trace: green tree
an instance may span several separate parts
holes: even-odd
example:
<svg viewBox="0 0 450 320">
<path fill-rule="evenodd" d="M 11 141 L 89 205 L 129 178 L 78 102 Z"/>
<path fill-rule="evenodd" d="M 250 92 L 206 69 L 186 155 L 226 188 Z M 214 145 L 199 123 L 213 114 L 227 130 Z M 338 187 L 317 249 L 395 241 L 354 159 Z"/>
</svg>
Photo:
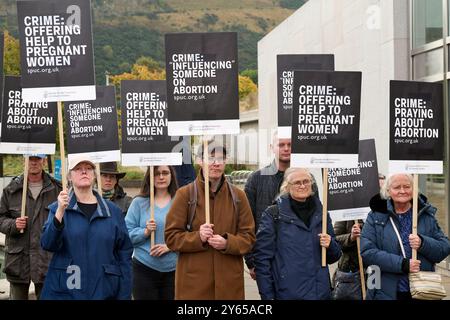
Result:
<svg viewBox="0 0 450 320">
<path fill-rule="evenodd" d="M 8 31 L 5 31 L 4 35 L 5 39 L 4 44 L 5 46 L 4 51 L 4 73 L 7 75 L 20 75 L 20 52 L 19 41 L 10 35 Z"/>
<path fill-rule="evenodd" d="M 243 76 L 249 77 L 256 85 L 258 82 L 258 71 L 254 69 L 246 69 L 240 73 Z"/>
</svg>

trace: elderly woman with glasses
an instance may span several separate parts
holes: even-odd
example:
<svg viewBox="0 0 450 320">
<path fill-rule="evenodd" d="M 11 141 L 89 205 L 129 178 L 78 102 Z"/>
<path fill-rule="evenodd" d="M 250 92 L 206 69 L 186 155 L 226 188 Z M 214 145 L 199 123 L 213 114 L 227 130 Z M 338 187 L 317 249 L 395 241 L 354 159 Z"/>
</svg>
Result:
<svg viewBox="0 0 450 320">
<path fill-rule="evenodd" d="M 378 267 L 381 273 L 380 286 L 368 289 L 367 300 L 411 300 L 408 274 L 420 271 L 434 271 L 435 265 L 447 257 L 450 252 L 450 242 L 440 228 L 435 216 L 437 209 L 430 204 L 424 195 L 419 195 L 418 202 L 418 235 L 412 235 L 412 217 L 413 177 L 409 174 L 400 173 L 389 176 L 379 195 L 374 196 L 370 202 L 371 211 L 368 216 L 361 233 L 361 254 L 365 265 Z M 412 259 L 412 249 L 417 250 L 417 259 Z"/>
<path fill-rule="evenodd" d="M 50 212 L 41 237 L 41 245 L 44 249 L 53 253 L 40 299 L 63 300 L 86 300 L 131 299 L 131 264 L 132 246 L 121 210 L 110 201 L 102 198 L 93 188 L 95 180 L 95 165 L 89 158 L 80 154 L 69 159 L 69 171 L 68 178 L 72 185 L 70 192 L 61 191 L 56 202 L 49 206 Z"/>
<path fill-rule="evenodd" d="M 289 168 L 285 173 L 284 178 L 276 204 L 271 206 L 263 213 L 257 234 L 256 244 L 254 249 L 257 284 L 262 299 L 315 300 L 325 300 L 331 298 L 331 285 L 328 267 L 321 268 L 321 247 L 327 248 L 327 263 L 331 264 L 339 260 L 341 253 L 341 249 L 335 238 L 330 217 L 327 218 L 327 234 L 322 234 L 322 204 L 313 191 L 314 178 L 308 170 L 300 168 Z"/>
</svg>

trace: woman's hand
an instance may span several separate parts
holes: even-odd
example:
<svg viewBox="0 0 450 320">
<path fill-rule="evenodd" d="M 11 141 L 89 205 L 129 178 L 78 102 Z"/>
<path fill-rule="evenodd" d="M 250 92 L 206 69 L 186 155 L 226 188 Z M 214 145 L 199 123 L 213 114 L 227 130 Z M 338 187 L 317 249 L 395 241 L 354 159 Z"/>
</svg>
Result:
<svg viewBox="0 0 450 320">
<path fill-rule="evenodd" d="M 410 259 L 409 262 L 410 262 L 409 266 L 410 264 L 410 273 L 420 272 L 418 271 L 420 271 L 420 267 L 421 261 L 419 260 Z"/>
<path fill-rule="evenodd" d="M 359 224 L 355 224 L 352 226 L 351 233 L 351 241 L 355 241 L 356 239 L 360 237 L 361 231 L 360 225 Z"/>
<path fill-rule="evenodd" d="M 152 256 L 159 257 L 171 251 L 170 250 L 167 246 L 168 245 L 162 244 L 157 244 L 152 247 L 151 246 L 150 255 Z"/>
<path fill-rule="evenodd" d="M 417 235 L 410 234 L 409 237 L 409 241 L 410 247 L 414 250 L 418 250 L 420 248 L 421 244 L 421 238 Z"/>
<path fill-rule="evenodd" d="M 55 216 L 60 223 L 61 223 L 65 212 L 65 210 L 68 206 L 69 202 L 69 197 L 67 191 L 61 191 L 58 196 L 57 200 L 58 204 L 58 207 Z"/>
<path fill-rule="evenodd" d="M 146 227 L 144 231 L 145 236 L 148 237 L 150 236 L 152 232 L 156 230 L 156 224 L 154 220 L 148 220 L 146 223 Z"/>
<path fill-rule="evenodd" d="M 319 234 L 320 240 L 320 246 L 325 248 L 329 248 L 331 241 L 331 236 L 328 234 L 321 234 L 323 233 Z"/>
</svg>

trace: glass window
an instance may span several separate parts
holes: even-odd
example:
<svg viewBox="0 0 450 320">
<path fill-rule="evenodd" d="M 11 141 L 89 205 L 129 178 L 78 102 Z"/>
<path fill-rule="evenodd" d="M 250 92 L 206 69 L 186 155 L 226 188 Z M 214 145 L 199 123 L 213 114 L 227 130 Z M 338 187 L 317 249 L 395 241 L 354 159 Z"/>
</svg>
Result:
<svg viewBox="0 0 450 320">
<path fill-rule="evenodd" d="M 414 79 L 418 80 L 424 77 L 438 75 L 443 75 L 443 48 L 438 48 L 433 50 L 418 54 L 413 57 Z"/>
<path fill-rule="evenodd" d="M 419 47 L 425 44 L 441 39 L 443 35 L 442 8 L 443 0 L 413 0 L 413 44 L 414 48 Z"/>
</svg>

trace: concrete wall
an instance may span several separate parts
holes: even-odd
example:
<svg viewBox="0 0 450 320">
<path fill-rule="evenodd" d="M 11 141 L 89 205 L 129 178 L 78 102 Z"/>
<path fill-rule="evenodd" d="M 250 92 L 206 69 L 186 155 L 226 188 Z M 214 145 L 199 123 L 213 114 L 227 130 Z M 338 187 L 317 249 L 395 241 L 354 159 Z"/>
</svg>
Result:
<svg viewBox="0 0 450 320">
<path fill-rule="evenodd" d="M 258 42 L 259 111 L 260 147 L 260 167 L 268 162 L 267 153 L 263 151 L 267 138 L 266 131 L 277 126 L 276 54 L 334 54 L 336 71 L 362 71 L 363 75 L 362 85 L 361 122 L 360 139 L 375 138 L 380 171 L 387 172 L 389 152 L 389 79 L 409 80 L 409 15 L 408 0 L 311 0 L 284 21 L 271 32 Z"/>
</svg>

